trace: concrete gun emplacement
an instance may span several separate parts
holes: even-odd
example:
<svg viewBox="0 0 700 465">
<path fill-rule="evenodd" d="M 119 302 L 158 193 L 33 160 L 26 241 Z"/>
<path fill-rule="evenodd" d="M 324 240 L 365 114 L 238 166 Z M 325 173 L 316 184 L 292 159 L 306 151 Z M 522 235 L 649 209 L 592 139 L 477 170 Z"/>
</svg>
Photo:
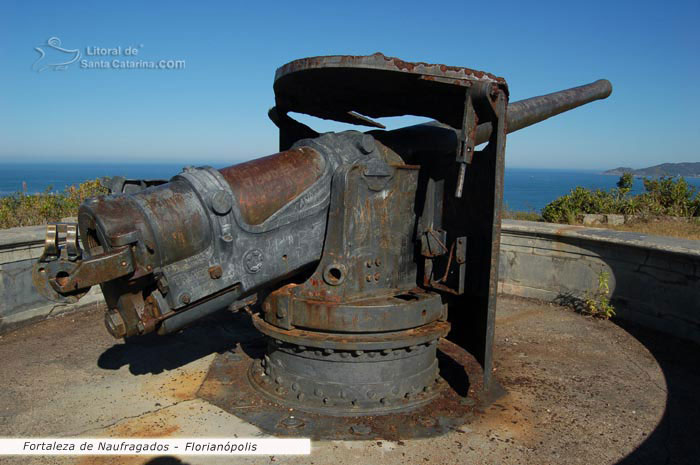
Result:
<svg viewBox="0 0 700 465">
<path fill-rule="evenodd" d="M 280 131 L 280 153 L 218 170 L 210 167 L 187 168 L 168 182 L 116 183 L 110 195 L 90 199 L 80 207 L 77 224 L 48 225 L 45 251 L 33 270 L 36 289 L 51 300 L 73 302 L 99 283 L 107 303 L 106 326 L 115 338 L 128 338 L 152 332 L 168 334 L 222 308 L 249 309 L 254 326 L 269 340 L 263 362 L 251 364 L 249 378 L 255 387 L 280 404 L 335 415 L 367 415 L 412 409 L 430 402 L 438 390 L 437 341 L 445 336 L 474 355 L 483 368 L 485 393 L 493 390 L 492 353 L 506 134 L 609 95 L 612 89 L 606 80 L 510 104 L 505 79 L 470 69 L 403 61 L 378 54 L 367 56 L 334 56 L 299 59 L 277 69 L 274 85 L 276 104 L 268 114 Z M 374 128 L 368 132 L 350 131 L 320 134 L 288 116 L 291 111 Z M 411 115 L 433 118 L 435 122 L 389 131 L 371 118 Z"/>
</svg>

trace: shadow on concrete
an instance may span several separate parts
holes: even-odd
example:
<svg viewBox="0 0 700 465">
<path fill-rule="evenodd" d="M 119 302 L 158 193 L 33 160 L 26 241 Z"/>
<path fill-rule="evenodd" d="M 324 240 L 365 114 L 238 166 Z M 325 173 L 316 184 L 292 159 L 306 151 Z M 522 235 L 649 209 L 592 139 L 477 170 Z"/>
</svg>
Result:
<svg viewBox="0 0 700 465">
<path fill-rule="evenodd" d="M 242 350 L 249 354 L 258 351 L 254 346 L 262 344 L 262 336 L 253 326 L 249 316 L 243 312 L 234 314 L 227 311 L 222 311 L 197 322 L 197 324 L 171 335 L 161 336 L 153 334 L 128 339 L 124 342 L 111 347 L 101 354 L 97 362 L 100 368 L 108 370 L 117 370 L 126 365 L 130 366 L 129 370 L 133 375 L 154 374 L 175 369 L 213 353 L 222 353 L 232 350 Z"/>
<path fill-rule="evenodd" d="M 664 464 L 675 465 L 700 463 L 700 397 L 698 390 L 700 386 L 700 345 L 658 332 L 624 321 L 614 321 L 620 326 L 642 343 L 652 354 L 661 368 L 666 379 L 667 399 L 664 415 L 656 428 L 644 442 L 618 463 L 623 465 L 640 464 Z"/>
<path fill-rule="evenodd" d="M 459 396 L 467 398 L 469 392 L 470 383 L 468 373 L 466 372 L 465 367 L 456 362 L 453 358 L 452 358 L 439 350 L 437 352 L 438 363 L 440 375 Z"/>
</svg>

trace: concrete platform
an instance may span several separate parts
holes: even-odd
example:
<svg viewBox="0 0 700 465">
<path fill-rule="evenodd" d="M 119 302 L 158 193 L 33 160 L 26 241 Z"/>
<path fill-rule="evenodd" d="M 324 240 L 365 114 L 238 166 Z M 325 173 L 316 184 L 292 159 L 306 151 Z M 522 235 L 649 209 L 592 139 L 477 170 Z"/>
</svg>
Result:
<svg viewBox="0 0 700 465">
<path fill-rule="evenodd" d="M 284 457 L 131 457 L 1 457 L 0 464 L 195 464 L 272 463 L 354 465 L 360 464 L 459 463 L 530 464 L 695 463 L 699 460 L 700 406 L 696 391 L 700 384 L 700 346 L 636 327 L 622 328 L 610 322 L 591 319 L 557 306 L 501 296 L 498 307 L 496 331 L 496 377 L 509 392 L 470 423 L 438 438 L 401 441 L 338 441 L 312 442 L 312 456 Z M 128 345 L 111 338 L 103 327 L 101 311 L 94 310 L 58 317 L 0 336 L 0 436 L 162 437 L 167 436 L 249 437 L 262 435 L 255 427 L 196 397 L 199 388 L 216 353 L 230 350 L 231 341 L 258 337 L 253 331 L 236 329 L 233 317 L 224 314 L 174 336 L 147 340 Z"/>
</svg>

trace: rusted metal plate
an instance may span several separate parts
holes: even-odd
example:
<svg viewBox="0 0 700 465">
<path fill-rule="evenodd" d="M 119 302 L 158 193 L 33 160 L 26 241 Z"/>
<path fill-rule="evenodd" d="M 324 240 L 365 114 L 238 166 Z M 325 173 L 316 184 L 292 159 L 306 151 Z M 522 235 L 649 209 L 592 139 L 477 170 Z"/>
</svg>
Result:
<svg viewBox="0 0 700 465">
<path fill-rule="evenodd" d="M 456 128 L 460 128 L 463 114 L 465 87 L 474 87 L 480 94 L 488 94 L 494 89 L 503 89 L 507 94 L 507 85 L 504 79 L 485 72 L 467 68 L 417 62 L 409 62 L 377 53 L 369 56 L 326 56 L 306 58 L 291 62 L 277 69 L 274 86 L 278 116 L 293 111 L 342 122 L 380 128 L 385 126 L 370 119 L 389 116 L 412 115 L 430 117 Z"/>
<path fill-rule="evenodd" d="M 439 342 L 438 358 L 441 378 L 437 394 L 433 401 L 410 412 L 379 415 L 366 415 L 355 417 L 325 415 L 307 412 L 275 403 L 252 386 L 247 373 L 255 358 L 263 356 L 265 348 L 261 340 L 257 345 L 247 344 L 245 348 L 221 354 L 216 357 L 197 395 L 205 400 L 277 437 L 309 437 L 315 440 L 362 440 L 373 439 L 396 440 L 433 437 L 454 430 L 459 431 L 461 426 L 473 420 L 482 413 L 482 400 L 477 396 L 482 390 L 482 377 L 480 365 L 472 356 L 454 344 L 444 339 Z"/>
</svg>

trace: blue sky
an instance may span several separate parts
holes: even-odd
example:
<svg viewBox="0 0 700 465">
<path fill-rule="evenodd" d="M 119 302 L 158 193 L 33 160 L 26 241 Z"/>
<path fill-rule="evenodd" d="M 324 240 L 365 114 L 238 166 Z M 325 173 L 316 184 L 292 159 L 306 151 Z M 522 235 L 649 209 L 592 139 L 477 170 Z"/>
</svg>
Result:
<svg viewBox="0 0 700 465">
<path fill-rule="evenodd" d="M 20 161 L 115 162 L 234 163 L 277 151 L 277 131 L 265 114 L 274 101 L 272 87 L 275 68 L 294 59 L 314 55 L 383 53 L 410 61 L 425 61 L 485 70 L 507 78 L 513 101 L 606 78 L 613 82 L 613 96 L 508 136 L 506 166 L 597 169 L 621 166 L 643 167 L 663 162 L 700 161 L 700 120 L 698 116 L 700 68 L 700 2 L 502 2 L 485 5 L 472 2 L 350 2 L 337 6 L 330 2 L 130 2 L 50 2 L 8 1 L 0 5 L 0 163 Z M 59 37 L 63 48 L 85 51 L 86 47 L 136 47 L 142 60 L 185 59 L 183 70 L 81 69 L 78 61 L 63 71 L 32 71 L 32 66 L 40 55 L 35 49 L 52 37 Z M 313 121 L 317 130 L 335 130 L 346 126 Z M 406 118 L 388 124 L 394 128 L 416 120 Z"/>
</svg>

